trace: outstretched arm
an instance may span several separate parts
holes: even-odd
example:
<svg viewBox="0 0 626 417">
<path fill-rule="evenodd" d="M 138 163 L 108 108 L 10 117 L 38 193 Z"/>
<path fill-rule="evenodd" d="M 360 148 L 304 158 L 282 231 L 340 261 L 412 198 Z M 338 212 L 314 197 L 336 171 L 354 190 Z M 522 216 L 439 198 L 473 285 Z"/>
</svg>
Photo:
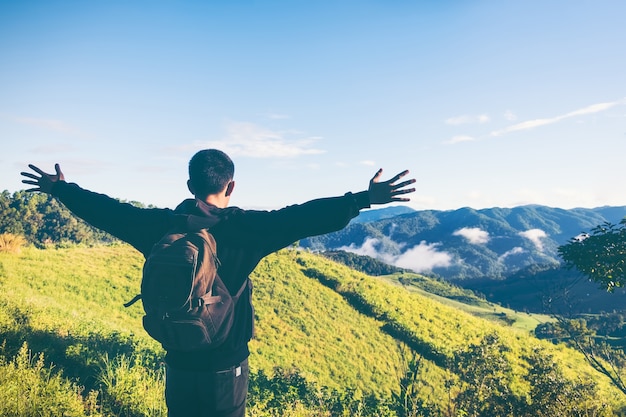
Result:
<svg viewBox="0 0 626 417">
<path fill-rule="evenodd" d="M 36 172 L 39 176 L 29 172 L 21 172 L 21 175 L 27 178 L 22 180 L 22 183 L 35 186 L 35 187 L 25 190 L 30 192 L 39 191 L 51 195 L 54 184 L 59 181 L 64 181 L 64 176 L 58 163 L 55 166 L 55 174 L 48 174 L 44 172 L 39 168 L 31 164 L 28 165 L 30 169 Z"/>
<path fill-rule="evenodd" d="M 234 245 L 242 242 L 264 251 L 264 255 L 285 247 L 298 240 L 339 230 L 348 225 L 351 219 L 357 216 L 362 209 L 368 208 L 374 204 L 384 204 L 409 200 L 405 195 L 414 192 L 415 188 L 405 188 L 409 185 L 415 183 L 415 179 L 399 181 L 410 172 L 406 170 L 386 181 L 380 181 L 382 173 L 382 168 L 371 178 L 368 190 L 355 193 L 348 193 L 339 197 L 333 197 L 311 200 L 305 203 L 288 206 L 279 210 L 269 211 L 246 210 L 231 218 L 233 228 L 221 238 L 230 240 Z"/>
<path fill-rule="evenodd" d="M 396 201 L 408 201 L 411 199 L 404 197 L 398 197 L 401 195 L 415 192 L 415 188 L 403 188 L 417 181 L 414 179 L 406 180 L 396 184 L 397 181 L 408 174 L 408 169 L 396 175 L 388 181 L 380 181 L 380 176 L 381 178 L 383 170 L 381 167 L 370 181 L 368 191 L 370 202 L 370 204 L 385 204 Z"/>
<path fill-rule="evenodd" d="M 144 209 L 136 207 L 128 203 L 123 203 L 111 197 L 80 188 L 78 185 L 65 182 L 64 176 L 60 168 L 59 164 L 55 164 L 55 174 L 46 173 L 32 164 L 28 166 L 33 172 L 22 172 L 23 183 L 34 186 L 26 191 L 33 192 L 43 192 L 54 196 L 76 215 L 95 227 L 105 231 L 132 245 L 144 254 L 149 253 L 152 245 L 162 237 L 166 231 L 174 226 L 176 219 L 174 213 L 167 209 Z"/>
</svg>

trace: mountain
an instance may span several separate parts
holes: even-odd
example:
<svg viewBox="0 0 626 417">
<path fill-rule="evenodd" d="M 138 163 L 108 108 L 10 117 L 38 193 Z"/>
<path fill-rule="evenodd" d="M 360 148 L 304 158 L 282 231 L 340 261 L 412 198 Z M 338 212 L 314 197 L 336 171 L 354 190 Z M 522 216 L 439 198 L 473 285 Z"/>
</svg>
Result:
<svg viewBox="0 0 626 417">
<path fill-rule="evenodd" d="M 352 223 L 365 223 L 385 219 L 392 218 L 401 215 L 413 213 L 417 210 L 415 210 L 406 206 L 392 206 L 379 209 L 374 209 L 362 211 L 357 217 L 352 220 Z"/>
<path fill-rule="evenodd" d="M 618 288 L 610 293 L 604 288 L 584 277 L 580 273 L 556 266 L 543 266 L 535 265 L 520 271 L 503 280 L 483 279 L 464 280 L 459 283 L 462 287 L 483 295 L 488 300 L 518 311 L 527 311 L 536 313 L 557 314 L 568 317 L 589 314 L 595 314 L 619 312 L 626 310 L 626 288 Z"/>
<path fill-rule="evenodd" d="M 302 240 L 300 246 L 315 251 L 342 250 L 375 258 L 395 266 L 419 272 L 431 272 L 449 280 L 457 281 L 471 279 L 501 279 L 534 265 L 560 265 L 557 248 L 579 234 L 605 222 L 618 223 L 626 214 L 626 207 L 609 207 L 564 209 L 535 205 L 510 208 L 473 209 L 468 207 L 449 211 L 430 210 L 410 212 L 377 219 L 375 213 L 369 214 L 360 221 L 353 222 L 341 231 Z"/>
</svg>

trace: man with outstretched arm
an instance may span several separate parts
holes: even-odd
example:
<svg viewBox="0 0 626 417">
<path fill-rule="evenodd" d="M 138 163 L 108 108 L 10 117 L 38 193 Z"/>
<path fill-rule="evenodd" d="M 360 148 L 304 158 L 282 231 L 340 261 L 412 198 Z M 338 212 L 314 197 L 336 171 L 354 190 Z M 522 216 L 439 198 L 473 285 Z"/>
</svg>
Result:
<svg viewBox="0 0 626 417">
<path fill-rule="evenodd" d="M 196 153 L 190 160 L 187 187 L 194 197 L 183 201 L 176 209 L 140 208 L 82 188 L 75 184 L 66 182 L 60 166 L 55 164 L 55 174 L 49 174 L 34 165 L 28 165 L 33 172 L 23 172 L 23 183 L 34 186 L 26 191 L 40 191 L 54 196 L 76 215 L 96 227 L 130 244 L 147 257 L 155 243 L 169 231 L 178 226 L 183 214 L 205 217 L 217 244 L 217 257 L 221 260 L 218 272 L 232 295 L 248 281 L 249 290 L 244 292 L 236 305 L 233 328 L 222 345 L 209 351 L 187 352 L 167 351 L 165 356 L 166 368 L 166 400 L 169 417 L 187 416 L 244 417 L 248 384 L 248 343 L 253 333 L 252 284 L 248 277 L 262 258 L 301 239 L 340 230 L 364 208 L 387 203 L 409 201 L 404 195 L 414 192 L 415 188 L 407 188 L 415 179 L 400 181 L 409 171 L 404 171 L 385 181 L 381 181 L 382 168 L 371 179 L 367 190 L 335 197 L 317 199 L 272 211 L 248 210 L 228 206 L 235 186 L 233 161 L 223 152 L 215 149 L 206 149 Z"/>
</svg>

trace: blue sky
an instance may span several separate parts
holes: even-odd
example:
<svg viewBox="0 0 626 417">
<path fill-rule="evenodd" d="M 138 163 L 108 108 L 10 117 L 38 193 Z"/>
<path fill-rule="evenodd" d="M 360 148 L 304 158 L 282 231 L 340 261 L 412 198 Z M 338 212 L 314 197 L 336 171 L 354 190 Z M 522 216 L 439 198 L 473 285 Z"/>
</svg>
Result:
<svg viewBox="0 0 626 417">
<path fill-rule="evenodd" d="M 311 1 L 0 1 L 0 190 L 23 190 L 19 173 L 31 162 L 51 172 L 54 162 L 60 163 L 68 181 L 119 198 L 170 208 L 189 195 L 185 185 L 187 161 L 199 148 L 216 147 L 229 152 L 236 164 L 236 189 L 231 203 L 245 208 L 274 208 L 315 198 L 363 190 L 380 166 L 388 177 L 406 168 L 418 181 L 410 206 L 416 209 L 484 208 L 539 204 L 562 208 L 625 205 L 626 149 L 626 1 Z"/>
</svg>

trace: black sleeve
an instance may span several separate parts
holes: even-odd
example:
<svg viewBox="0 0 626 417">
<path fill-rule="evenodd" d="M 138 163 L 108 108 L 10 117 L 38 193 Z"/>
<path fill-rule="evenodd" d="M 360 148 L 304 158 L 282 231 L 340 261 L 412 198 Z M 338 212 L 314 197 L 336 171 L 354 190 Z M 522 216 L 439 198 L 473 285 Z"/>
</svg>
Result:
<svg viewBox="0 0 626 417">
<path fill-rule="evenodd" d="M 312 200 L 303 204 L 293 205 L 275 211 L 260 211 L 248 210 L 242 211 L 231 220 L 237 225 L 231 229 L 231 235 L 228 239 L 239 239 L 240 243 L 263 248 L 267 254 L 283 248 L 303 238 L 329 233 L 344 228 L 352 219 L 358 215 L 360 210 L 370 206 L 368 192 L 361 192 L 356 194 L 348 193 L 343 196 Z"/>
<path fill-rule="evenodd" d="M 123 203 L 106 195 L 97 193 L 80 188 L 78 185 L 62 181 L 55 184 L 51 194 L 57 198 L 74 214 L 93 226 L 106 232 L 132 245 L 145 255 L 149 252 L 153 245 L 157 241 L 174 225 L 175 218 L 174 211 L 167 209 L 151 209 L 139 208 L 127 203 Z"/>
</svg>

